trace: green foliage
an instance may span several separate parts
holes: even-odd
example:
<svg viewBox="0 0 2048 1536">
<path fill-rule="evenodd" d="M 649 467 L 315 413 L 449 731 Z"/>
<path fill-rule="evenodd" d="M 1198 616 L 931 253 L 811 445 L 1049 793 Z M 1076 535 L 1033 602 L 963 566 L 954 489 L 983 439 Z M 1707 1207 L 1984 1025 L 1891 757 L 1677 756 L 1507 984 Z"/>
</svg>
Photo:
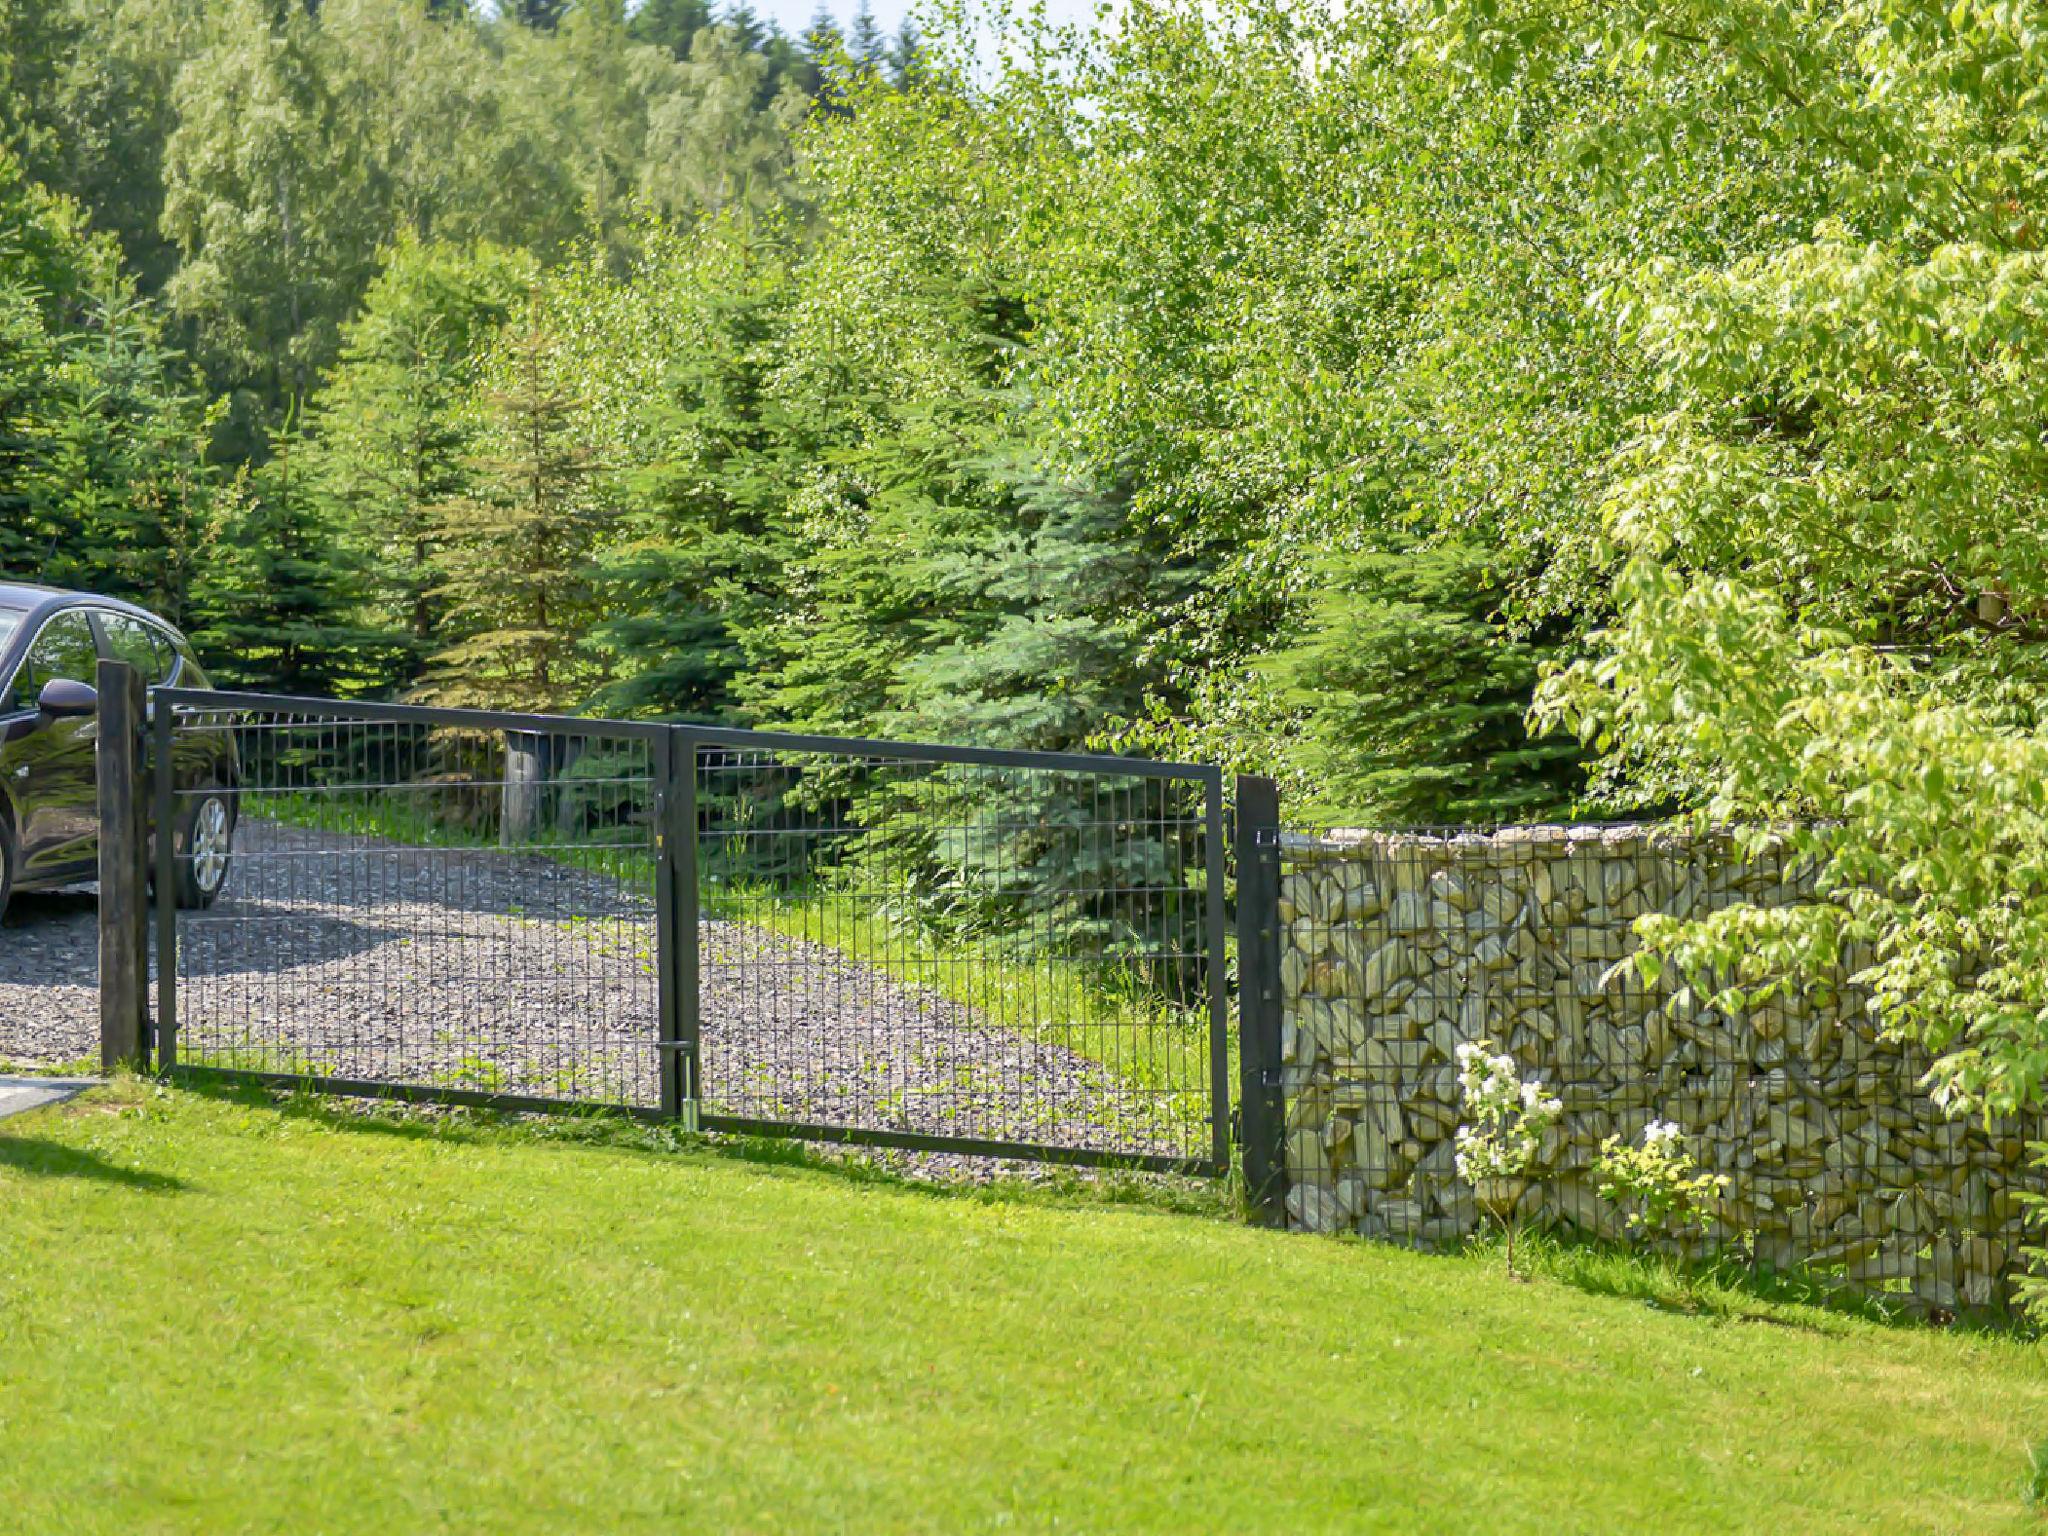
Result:
<svg viewBox="0 0 2048 1536">
<path fill-rule="evenodd" d="M 356 572 L 344 563 L 328 511 L 302 468 L 303 452 L 296 432 L 286 431 L 275 440 L 273 456 L 260 466 L 242 472 L 220 498 L 215 530 L 198 562 L 191 616 L 194 643 L 212 660 L 211 676 L 223 686 L 314 698 L 355 693 L 389 669 L 381 653 L 390 637 L 356 624 L 353 616 L 361 611 Z"/>
<path fill-rule="evenodd" d="M 538 272 L 528 258 L 497 248 L 423 244 L 407 234 L 390 252 L 360 311 L 344 333 L 341 356 L 316 404 L 306 472 L 332 509 L 337 543 L 361 575 L 364 620 L 403 639 L 383 686 L 401 689 L 416 680 L 443 627 L 436 509 L 470 487 L 469 451 L 476 422 L 466 407 L 476 381 L 477 361 L 500 324 L 519 309 Z"/>
<path fill-rule="evenodd" d="M 605 710 L 711 720 L 731 713 L 734 684 L 747 667 L 746 640 L 771 621 L 784 600 L 786 563 L 793 553 L 784 506 L 791 478 L 785 420 L 766 382 L 784 296 L 777 268 L 713 259 L 695 267 L 691 343 L 672 354 L 654 404 L 644 412 L 643 463 L 619 480 L 625 503 L 624 538 L 610 547 L 600 562 L 609 616 L 596 633 L 597 642 L 615 659 L 615 676 L 597 698 Z"/>
<path fill-rule="evenodd" d="M 366 687 L 407 688 L 427 656 L 464 698 L 1196 755 L 1281 774 L 1295 805 L 1351 819 L 1549 814 L 1577 801 L 1769 826 L 1817 873 L 1812 902 L 1645 929 L 1651 959 L 1723 974 L 1732 1008 L 1852 967 L 1889 1028 L 1927 1044 L 1952 1103 L 2029 1104 L 2048 1080 L 2048 737 L 2044 185 L 2048 25 L 2024 6 L 1553 4 L 1135 0 L 1100 32 L 939 12 L 916 56 L 891 60 L 871 21 L 781 39 L 748 9 L 598 0 L 522 19 L 420 0 L 58 0 L 1 4 L 0 561 L 181 606 L 207 531 L 256 513 L 331 539 L 337 623 L 410 637 Z M 289 496 L 256 479 L 286 411 L 309 402 Z M 159 291 L 228 413 L 193 394 L 148 303 Z M 987 895 L 929 847 L 930 889 Z M 232 507 L 213 516 L 208 485 L 241 473 Z"/>
<path fill-rule="evenodd" d="M 1580 791 L 1578 757 L 1570 741 L 1533 739 L 1523 719 L 1545 649 L 1507 634 L 1497 618 L 1502 597 L 1484 552 L 1468 545 L 1447 544 L 1392 552 L 1365 551 L 1331 562 L 1298 645 L 1274 653 L 1265 664 L 1281 687 L 1280 701 L 1301 720 L 1300 766 L 1316 792 L 1296 814 L 1352 815 L 1384 823 L 1486 822 L 1558 815 Z"/>
<path fill-rule="evenodd" d="M 1828 145 L 1818 176 L 1833 216 L 1742 260 L 1641 263 L 1609 296 L 1623 339 L 1656 368 L 1659 396 L 1609 463 L 1603 524 L 1628 561 L 1616 586 L 1617 616 L 1588 659 L 1554 680 L 1543 710 L 1608 750 L 1618 771 L 1682 796 L 1710 820 L 1792 820 L 1784 840 L 1816 869 L 1815 900 L 1777 913 L 1735 908 L 1697 924 L 1646 923 L 1645 937 L 1662 957 L 1731 976 L 1723 1001 L 1740 1008 L 1848 964 L 1886 1027 L 1935 1051 L 1935 1087 L 1945 1102 L 1997 1108 L 2038 1103 L 2048 1082 L 2048 860 L 2038 628 L 2048 588 L 2040 521 L 2044 269 L 2035 217 L 2048 106 L 2031 83 L 2048 48 L 2048 28 L 2026 9 L 1848 3 L 1828 15 L 1700 1 L 1676 13 L 1619 7 L 1592 19 L 1540 6 L 1509 32 L 1483 7 L 1448 10 L 1466 56 L 1494 71 L 1549 71 L 1561 57 L 1596 58 L 1607 71 L 1695 72 L 1726 98 L 1770 103 L 1755 122 L 1763 146 Z M 1653 109 L 1601 155 L 1617 176 L 1661 177 L 1653 142 L 1669 120 Z"/>
<path fill-rule="evenodd" d="M 537 300 L 491 364 L 477 449 L 467 462 L 472 490 L 435 508 L 433 533 L 445 578 L 430 595 L 448 605 L 444 642 L 434 655 L 418 695 L 444 705 L 562 713 L 588 696 L 596 677 L 580 641 L 592 614 L 595 586 L 592 552 L 613 511 L 593 487 L 593 458 L 574 427 L 577 397 L 559 369 L 559 343 L 545 325 Z"/>
<path fill-rule="evenodd" d="M 157 321 L 117 270 L 109 243 L 85 232 L 76 207 L 24 179 L 18 161 L 0 149 L 0 570 L 14 576 L 88 586 L 150 604 L 176 618 L 182 611 L 206 518 L 212 477 L 202 459 L 209 418 L 162 340 Z"/>
</svg>

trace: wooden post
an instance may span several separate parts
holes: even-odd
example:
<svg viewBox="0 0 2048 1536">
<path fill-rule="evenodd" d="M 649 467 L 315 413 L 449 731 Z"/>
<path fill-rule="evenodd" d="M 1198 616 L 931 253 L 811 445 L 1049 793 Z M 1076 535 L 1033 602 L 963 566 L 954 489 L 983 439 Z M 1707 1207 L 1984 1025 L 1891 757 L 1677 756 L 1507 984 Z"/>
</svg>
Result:
<svg viewBox="0 0 2048 1536">
<path fill-rule="evenodd" d="M 543 791 L 548 770 L 547 757 L 548 739 L 543 733 L 510 729 L 504 733 L 506 761 L 501 807 L 500 844 L 509 848 L 533 841 L 540 829 Z"/>
<path fill-rule="evenodd" d="M 96 772 L 98 801 L 99 947 L 102 1065 L 107 1072 L 122 1067 L 145 1071 L 148 1061 L 144 797 L 139 746 L 144 713 L 144 686 L 138 670 L 125 663 L 103 659 L 98 665 Z"/>
</svg>

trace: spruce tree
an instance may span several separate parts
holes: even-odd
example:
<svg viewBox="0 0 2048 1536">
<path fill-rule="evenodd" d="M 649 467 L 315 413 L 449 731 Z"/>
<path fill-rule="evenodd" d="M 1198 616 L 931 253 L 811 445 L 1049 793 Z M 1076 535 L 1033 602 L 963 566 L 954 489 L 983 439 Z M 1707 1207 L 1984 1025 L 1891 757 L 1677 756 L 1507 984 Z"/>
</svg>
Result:
<svg viewBox="0 0 2048 1536">
<path fill-rule="evenodd" d="M 1307 814 L 1363 823 L 1482 822 L 1561 814 L 1584 790 L 1583 766 L 1576 742 L 1530 736 L 1525 721 L 1545 644 L 1508 633 L 1496 618 L 1502 596 L 1485 551 L 1464 543 L 1358 552 L 1329 563 L 1303 639 L 1266 660 L 1264 667 L 1281 685 L 1283 699 L 1301 715 L 1300 766 L 1317 789 Z"/>
<path fill-rule="evenodd" d="M 888 40 L 874 17 L 869 0 L 858 0 L 853 20 L 847 36 L 847 53 L 855 68 L 865 74 L 877 74 L 886 62 L 888 51 Z"/>
<path fill-rule="evenodd" d="M 424 244 L 401 239 L 344 337 L 341 359 L 316 407 L 308 471 L 334 508 L 336 531 L 365 573 L 366 618 L 393 635 L 394 672 L 382 683 L 388 691 L 409 688 L 438 644 L 442 613 L 437 534 L 439 508 L 469 489 L 468 450 L 474 424 L 465 406 L 478 351 L 519 302 L 521 286 L 533 276 L 530 260 L 492 247 L 466 249 Z"/>
<path fill-rule="evenodd" d="M 635 41 L 666 48 L 677 61 L 688 59 L 697 33 L 714 23 L 711 8 L 704 0 L 647 0 L 632 13 L 628 30 Z"/>
<path fill-rule="evenodd" d="M 357 622 L 358 575 L 337 557 L 338 542 L 321 499 L 303 471 L 303 440 L 289 424 L 273 441 L 271 458 L 242 471 L 223 498 L 213 532 L 196 564 L 192 602 L 192 638 L 217 683 L 258 691 L 318 697 L 356 694 L 380 675 L 386 666 L 378 651 L 385 637 Z"/>
<path fill-rule="evenodd" d="M 780 296 L 770 282 L 711 298 L 703 336 L 676 364 L 651 422 L 656 439 L 651 464 L 633 476 L 625 539 L 601 561 L 608 618 L 596 635 L 613 660 L 614 679 L 598 697 L 605 712 L 711 720 L 730 717 L 736 707 L 731 687 L 746 663 L 746 641 L 780 608 L 792 546 L 785 513 L 792 476 L 780 408 L 766 388 Z"/>
<path fill-rule="evenodd" d="M 434 521 L 445 579 L 434 595 L 446 605 L 449 640 L 433 657 L 419 696 L 448 705 L 557 713 L 580 705 L 601 679 L 583 642 L 595 614 L 596 582 L 592 554 L 611 517 L 595 483 L 593 454 L 582 444 L 577 415 L 579 396 L 558 378 L 558 342 L 544 324 L 537 294 L 524 321 L 505 339 L 493 386 L 486 396 L 482 448 L 468 460 L 472 490 L 439 506 Z"/>
<path fill-rule="evenodd" d="M 923 69 L 922 59 L 923 37 L 912 18 L 905 16 L 888 50 L 887 59 L 889 78 L 898 89 L 907 89 L 922 77 Z"/>
</svg>

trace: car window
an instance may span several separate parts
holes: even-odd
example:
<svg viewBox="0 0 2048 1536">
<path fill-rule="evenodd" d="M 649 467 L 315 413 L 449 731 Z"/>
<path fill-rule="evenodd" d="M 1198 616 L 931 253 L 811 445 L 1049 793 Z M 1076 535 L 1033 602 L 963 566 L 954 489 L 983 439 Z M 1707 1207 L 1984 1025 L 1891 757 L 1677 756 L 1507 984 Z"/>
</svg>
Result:
<svg viewBox="0 0 2048 1536">
<path fill-rule="evenodd" d="M 0 609 L 0 655 L 4 655 L 15 633 L 20 628 L 21 614 Z M 0 712 L 5 712 L 21 707 L 20 701 L 16 698 L 12 680 L 0 672 Z"/>
<path fill-rule="evenodd" d="M 98 657 L 94 634 L 83 610 L 68 610 L 50 619 L 30 647 L 14 685 L 19 699 L 24 705 L 32 706 L 48 682 L 61 678 L 91 684 L 95 682 Z"/>
<path fill-rule="evenodd" d="M 154 686 L 168 680 L 173 654 L 168 639 L 149 624 L 128 615 L 102 612 L 99 618 L 111 655 L 136 667 L 147 685 Z"/>
<path fill-rule="evenodd" d="M 179 686 L 184 687 L 209 689 L 213 686 L 206 673 L 202 670 L 189 646 L 183 643 L 176 643 L 175 653 L 182 666 L 178 676 Z"/>
</svg>

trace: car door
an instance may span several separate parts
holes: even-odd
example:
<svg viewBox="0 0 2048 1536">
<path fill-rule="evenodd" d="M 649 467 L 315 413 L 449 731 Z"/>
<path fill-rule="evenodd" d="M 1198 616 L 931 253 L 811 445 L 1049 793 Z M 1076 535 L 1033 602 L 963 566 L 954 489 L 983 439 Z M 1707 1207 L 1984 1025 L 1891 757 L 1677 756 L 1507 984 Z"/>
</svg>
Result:
<svg viewBox="0 0 2048 1536">
<path fill-rule="evenodd" d="M 96 726 L 92 718 L 39 719 L 12 744 L 7 758 L 18 815 L 22 875 L 40 883 L 73 874 L 89 877 L 97 854 Z M 24 707 L 33 708 L 42 688 L 57 677 L 94 684 L 99 653 L 90 620 L 83 609 L 66 609 L 50 618 L 29 648 L 15 683 Z"/>
</svg>

